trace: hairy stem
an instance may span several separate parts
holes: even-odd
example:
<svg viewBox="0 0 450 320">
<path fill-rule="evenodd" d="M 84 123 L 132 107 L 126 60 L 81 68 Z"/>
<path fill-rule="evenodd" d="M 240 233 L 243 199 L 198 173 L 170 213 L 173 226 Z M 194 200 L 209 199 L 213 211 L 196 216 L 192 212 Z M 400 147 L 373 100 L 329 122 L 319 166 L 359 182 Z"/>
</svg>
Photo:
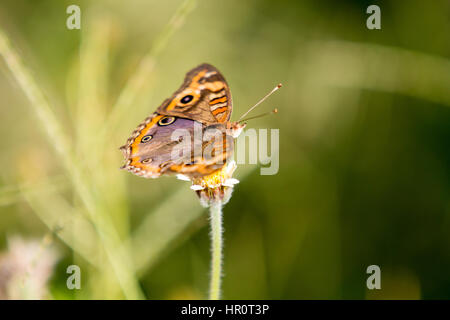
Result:
<svg viewBox="0 0 450 320">
<path fill-rule="evenodd" d="M 217 200 L 211 203 L 210 208 L 211 237 L 212 246 L 211 275 L 210 281 L 209 300 L 219 300 L 221 291 L 222 266 L 223 250 L 223 239 L 222 235 L 223 231 L 222 226 L 222 202 Z"/>
</svg>

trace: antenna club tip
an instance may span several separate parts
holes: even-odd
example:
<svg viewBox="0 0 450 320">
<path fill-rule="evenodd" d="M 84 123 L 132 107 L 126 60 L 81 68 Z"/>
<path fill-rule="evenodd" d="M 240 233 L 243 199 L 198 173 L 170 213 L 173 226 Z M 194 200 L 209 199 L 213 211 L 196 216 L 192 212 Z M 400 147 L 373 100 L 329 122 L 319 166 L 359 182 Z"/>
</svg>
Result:
<svg viewBox="0 0 450 320">
<path fill-rule="evenodd" d="M 282 84 L 280 82 L 277 86 L 277 88 L 281 88 L 282 86 Z"/>
<path fill-rule="evenodd" d="M 273 113 L 276 113 L 274 114 L 278 113 L 278 109 L 276 107 L 273 111 Z"/>
</svg>

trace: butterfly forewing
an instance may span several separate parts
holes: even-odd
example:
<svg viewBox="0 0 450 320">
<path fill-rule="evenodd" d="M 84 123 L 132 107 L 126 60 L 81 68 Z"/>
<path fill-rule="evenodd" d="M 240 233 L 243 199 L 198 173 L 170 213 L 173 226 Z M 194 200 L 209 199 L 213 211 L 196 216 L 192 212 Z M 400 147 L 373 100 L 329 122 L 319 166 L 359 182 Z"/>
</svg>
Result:
<svg viewBox="0 0 450 320">
<path fill-rule="evenodd" d="M 188 72 L 182 85 L 169 99 L 165 100 L 161 106 L 156 111 L 161 114 L 176 116 L 195 120 L 207 125 L 218 123 L 224 123 L 230 120 L 232 109 L 232 100 L 229 87 L 223 75 L 214 67 L 208 64 L 203 64 Z"/>
</svg>

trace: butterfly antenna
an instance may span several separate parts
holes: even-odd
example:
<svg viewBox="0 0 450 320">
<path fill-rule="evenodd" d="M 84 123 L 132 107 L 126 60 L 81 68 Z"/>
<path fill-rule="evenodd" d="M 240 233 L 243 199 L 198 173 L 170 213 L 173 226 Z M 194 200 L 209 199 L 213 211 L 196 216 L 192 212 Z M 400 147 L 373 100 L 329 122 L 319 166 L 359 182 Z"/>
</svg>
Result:
<svg viewBox="0 0 450 320">
<path fill-rule="evenodd" d="M 252 107 L 239 118 L 238 122 L 241 122 L 242 117 L 243 118 L 260 104 L 276 91 L 280 88 L 281 88 L 282 84 L 281 83 L 276 86 L 276 87 L 260 100 Z"/>
<path fill-rule="evenodd" d="M 238 122 L 242 122 L 247 121 L 249 120 L 262 117 L 267 115 L 274 114 L 278 113 L 278 109 L 276 107 L 275 109 L 269 112 L 268 112 L 254 116 L 243 119 Z"/>
</svg>

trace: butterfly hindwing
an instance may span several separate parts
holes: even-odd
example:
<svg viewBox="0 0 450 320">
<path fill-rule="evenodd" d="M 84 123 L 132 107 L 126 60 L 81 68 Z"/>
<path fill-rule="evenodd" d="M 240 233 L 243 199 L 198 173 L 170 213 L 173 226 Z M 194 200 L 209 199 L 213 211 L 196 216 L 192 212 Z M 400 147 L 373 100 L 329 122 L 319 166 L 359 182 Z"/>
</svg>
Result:
<svg viewBox="0 0 450 320">
<path fill-rule="evenodd" d="M 195 120 L 163 115 L 154 113 L 151 117 L 147 118 L 133 133 L 125 146 L 121 147 L 127 162 L 123 168 L 137 175 L 149 178 L 155 178 L 163 174 L 182 174 L 192 177 L 198 177 L 210 174 L 221 168 L 231 155 L 233 146 L 233 138 L 228 135 L 224 124 L 216 124 L 207 126 Z"/>
</svg>

